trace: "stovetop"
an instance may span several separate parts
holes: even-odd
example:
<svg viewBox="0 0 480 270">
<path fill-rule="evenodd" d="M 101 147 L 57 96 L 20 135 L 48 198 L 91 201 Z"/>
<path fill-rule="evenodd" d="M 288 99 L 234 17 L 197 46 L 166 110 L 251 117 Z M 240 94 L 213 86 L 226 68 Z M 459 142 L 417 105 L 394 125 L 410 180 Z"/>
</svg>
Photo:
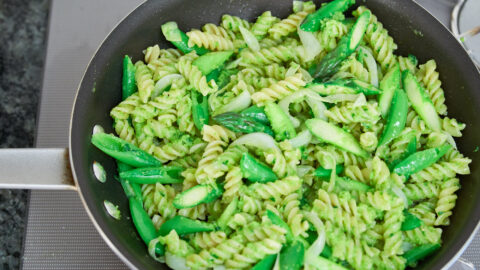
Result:
<svg viewBox="0 0 480 270">
<path fill-rule="evenodd" d="M 96 49 L 110 31 L 118 22 L 143 1 L 139 0 L 106 0 L 100 1 L 92 0 L 70 1 L 52 0 L 47 53 L 36 142 L 36 147 L 67 147 L 70 112 L 76 90 L 86 67 Z M 91 223 L 76 192 L 68 191 L 32 191 L 31 195 L 24 249 L 23 269 L 128 269 L 105 243 Z M 449 0 L 419 0 L 418 2 L 435 15 L 441 21 L 449 27 L 450 12 L 453 6 Z M 463 256 L 480 268 L 480 237 L 478 234 Z"/>
</svg>

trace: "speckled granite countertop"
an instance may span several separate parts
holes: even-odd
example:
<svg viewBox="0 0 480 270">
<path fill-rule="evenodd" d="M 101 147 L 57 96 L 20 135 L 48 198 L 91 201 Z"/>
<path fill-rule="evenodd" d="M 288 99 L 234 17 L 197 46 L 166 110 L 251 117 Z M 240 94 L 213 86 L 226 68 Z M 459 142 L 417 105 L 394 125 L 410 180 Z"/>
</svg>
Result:
<svg viewBox="0 0 480 270">
<path fill-rule="evenodd" d="M 47 23 L 50 0 L 0 0 L 0 147 L 15 148 L 32 147 L 34 140 L 37 109 L 42 80 L 45 51 L 45 43 Z M 0 269 L 18 269 L 20 264 L 20 258 L 22 250 L 22 242 L 24 231 L 28 192 L 21 190 L 0 190 Z"/>
</svg>

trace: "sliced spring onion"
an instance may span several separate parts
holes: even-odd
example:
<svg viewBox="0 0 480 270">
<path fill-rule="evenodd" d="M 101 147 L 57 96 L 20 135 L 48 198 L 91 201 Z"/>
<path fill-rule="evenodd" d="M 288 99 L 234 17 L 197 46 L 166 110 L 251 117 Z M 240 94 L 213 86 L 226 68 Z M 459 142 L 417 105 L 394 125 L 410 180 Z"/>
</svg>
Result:
<svg viewBox="0 0 480 270">
<path fill-rule="evenodd" d="M 154 89 L 152 93 L 152 98 L 159 96 L 167 87 L 171 85 L 174 80 L 182 78 L 182 75 L 178 74 L 170 74 L 163 77 L 159 80 L 157 82 L 154 87 Z"/>
<path fill-rule="evenodd" d="M 254 51 L 258 51 L 260 50 L 260 46 L 258 41 L 257 39 L 249 30 L 242 26 L 240 26 L 239 29 L 241 33 L 244 40 L 249 48 Z"/>
<path fill-rule="evenodd" d="M 98 124 L 93 127 L 92 135 L 99 133 L 105 133 L 104 129 L 100 124 L 99 126 Z"/>
<path fill-rule="evenodd" d="M 265 133 L 257 132 L 253 133 L 252 133 L 244 135 L 239 138 L 232 143 L 232 145 L 246 145 L 259 148 L 264 150 L 273 149 L 280 151 L 273 137 Z"/>
<path fill-rule="evenodd" d="M 407 209 L 409 204 L 408 201 L 408 200 L 405 194 L 404 193 L 399 187 L 395 186 L 392 188 L 392 192 L 396 194 L 397 196 L 401 198 L 404 203 L 405 208 Z"/>
<path fill-rule="evenodd" d="M 117 206 L 110 202 L 106 200 L 104 202 L 104 206 L 107 211 L 107 213 L 115 219 L 118 220 L 120 220 L 121 217 L 121 213 Z"/>
<path fill-rule="evenodd" d="M 379 85 L 378 74 L 378 70 L 376 62 L 374 58 L 370 49 L 363 46 L 358 47 L 358 51 L 364 55 L 366 57 L 364 58 L 370 77 L 370 84 L 374 85 L 376 87 L 380 86 Z"/>
<path fill-rule="evenodd" d="M 93 171 L 96 178 L 99 182 L 104 183 L 106 182 L 106 172 L 102 165 L 96 161 L 94 161 L 92 167 L 93 167 Z"/>
<path fill-rule="evenodd" d="M 301 131 L 297 136 L 289 140 L 291 144 L 294 148 L 297 148 L 306 145 L 311 141 L 312 137 L 312 135 L 308 129 L 304 129 L 306 130 Z"/>
<path fill-rule="evenodd" d="M 248 90 L 244 90 L 242 93 L 233 99 L 228 103 L 216 110 L 215 114 L 219 114 L 227 112 L 239 112 L 247 108 L 251 105 L 251 96 Z"/>
<path fill-rule="evenodd" d="M 320 43 L 316 37 L 313 32 L 307 32 L 302 30 L 299 25 L 297 31 L 300 39 L 303 46 L 305 50 L 305 61 L 308 61 L 307 62 L 312 60 L 322 51 L 322 47 Z"/>
<path fill-rule="evenodd" d="M 310 106 L 315 117 L 326 120 L 324 112 L 327 108 L 322 101 L 323 97 L 320 96 L 311 90 L 303 89 L 292 94 L 286 97 L 279 102 L 280 107 L 289 117 L 294 127 L 296 128 L 300 126 L 300 120 L 292 116 L 289 112 L 289 107 L 291 103 L 296 102 L 300 102 L 306 100 L 308 105 Z"/>
<path fill-rule="evenodd" d="M 318 236 L 317 238 L 308 249 L 305 254 L 305 259 L 307 262 L 311 262 L 313 257 L 314 258 L 318 257 L 323 250 L 325 246 L 325 228 L 323 223 L 315 212 L 307 212 L 306 217 L 313 225 L 317 231 Z"/>
<path fill-rule="evenodd" d="M 182 257 L 175 255 L 167 251 L 165 254 L 165 261 L 167 265 L 171 268 L 175 270 L 187 270 L 191 269 L 186 265 L 186 259 Z"/>
<path fill-rule="evenodd" d="M 445 132 L 445 133 L 447 137 L 446 136 L 446 141 L 451 145 L 452 145 L 453 148 L 457 150 L 458 149 L 455 141 L 453 137 L 454 136 L 452 136 L 449 134 Z"/>
<path fill-rule="evenodd" d="M 357 100 L 360 94 L 336 94 L 334 95 L 330 95 L 326 97 L 322 97 L 323 101 L 330 103 L 335 103 L 349 101 L 353 101 Z"/>
<path fill-rule="evenodd" d="M 297 168 L 297 175 L 300 177 L 302 177 L 306 175 L 307 173 L 315 171 L 313 170 L 315 169 L 311 166 L 305 165 L 298 165 Z"/>
</svg>

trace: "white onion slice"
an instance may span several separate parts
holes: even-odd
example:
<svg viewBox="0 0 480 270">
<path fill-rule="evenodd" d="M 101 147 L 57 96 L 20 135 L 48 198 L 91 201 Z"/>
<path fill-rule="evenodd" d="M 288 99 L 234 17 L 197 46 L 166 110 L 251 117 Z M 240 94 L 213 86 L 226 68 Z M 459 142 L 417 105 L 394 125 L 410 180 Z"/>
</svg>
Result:
<svg viewBox="0 0 480 270">
<path fill-rule="evenodd" d="M 228 103 L 219 108 L 216 112 L 216 114 L 219 114 L 227 112 L 238 112 L 243 110 L 244 109 L 249 107 L 251 103 L 251 96 L 248 90 L 244 90 L 242 93 L 233 99 Z"/>
<path fill-rule="evenodd" d="M 275 149 L 279 151 L 280 151 L 273 137 L 265 133 L 259 132 L 254 132 L 256 133 L 252 133 L 244 135 L 239 138 L 232 143 L 232 145 L 246 145 L 259 148 L 264 150 Z"/>
<path fill-rule="evenodd" d="M 322 47 L 316 36 L 311 32 L 304 31 L 299 27 L 298 26 L 297 31 L 302 44 L 305 49 L 305 58 L 304 60 L 308 62 L 312 60 L 322 51 Z"/>
<path fill-rule="evenodd" d="M 121 213 L 117 206 L 112 203 L 109 201 L 105 200 L 104 202 L 104 206 L 107 211 L 107 213 L 115 219 L 118 220 L 120 220 L 121 216 Z"/>
<path fill-rule="evenodd" d="M 308 249 L 305 254 L 305 259 L 307 262 L 312 260 L 312 258 L 318 257 L 321 253 L 323 250 L 325 246 L 325 228 L 323 223 L 315 212 L 307 212 L 305 215 L 307 219 L 311 222 L 317 231 L 318 235 L 317 239 L 312 244 Z"/>
<path fill-rule="evenodd" d="M 405 194 L 404 193 L 399 187 L 395 186 L 392 189 L 393 193 L 394 193 L 403 200 L 405 208 L 408 208 L 408 200 Z"/>
<path fill-rule="evenodd" d="M 360 94 L 333 94 L 335 95 L 331 95 L 324 97 L 322 97 L 322 100 L 329 103 L 335 103 L 349 101 L 354 101 L 358 99 L 359 95 Z"/>
<path fill-rule="evenodd" d="M 289 107 L 291 103 L 296 102 L 300 102 L 306 99 L 307 103 L 311 108 L 313 112 L 315 117 L 326 120 L 326 116 L 324 115 L 324 111 L 328 108 L 324 105 L 322 101 L 323 97 L 320 96 L 311 90 L 307 89 L 302 89 L 304 90 L 297 91 L 281 100 L 279 103 L 280 108 L 285 112 L 291 121 L 294 127 L 296 128 L 300 126 L 300 121 L 296 118 L 292 116 L 289 111 Z"/>
<path fill-rule="evenodd" d="M 239 29 L 241 33 L 244 40 L 249 48 L 254 51 L 258 51 L 260 50 L 260 46 L 258 41 L 257 39 L 249 30 L 242 26 L 240 26 Z"/>
<path fill-rule="evenodd" d="M 296 136 L 293 138 L 289 140 L 292 146 L 292 147 L 297 148 L 306 145 L 311 141 L 312 137 L 312 135 L 308 129 L 305 129 Z"/>
<path fill-rule="evenodd" d="M 167 265 L 171 268 L 175 270 L 189 270 L 190 268 L 186 265 L 186 261 L 185 258 L 175 255 L 167 251 L 165 253 L 165 261 Z"/>
<path fill-rule="evenodd" d="M 297 174 L 299 177 L 303 177 L 304 176 L 309 172 L 314 170 L 315 169 L 311 166 L 305 165 L 298 165 L 297 168 Z"/>
<path fill-rule="evenodd" d="M 446 132 L 444 133 L 448 136 L 446 136 L 446 141 L 450 144 L 451 144 L 453 148 L 457 150 L 458 149 L 455 141 L 453 137 L 453 136 Z"/>
<path fill-rule="evenodd" d="M 163 77 L 159 80 L 157 82 L 151 95 L 153 99 L 154 98 L 158 96 L 169 86 L 170 86 L 175 79 L 179 79 L 182 78 L 182 75 L 178 74 L 170 74 Z"/>
<path fill-rule="evenodd" d="M 359 49 L 360 53 L 363 53 L 365 57 L 365 62 L 370 75 L 370 84 L 375 85 L 373 86 L 378 87 L 379 83 L 378 76 L 378 71 L 377 64 L 374 58 L 370 49 L 363 46 L 361 46 L 357 49 Z"/>
</svg>

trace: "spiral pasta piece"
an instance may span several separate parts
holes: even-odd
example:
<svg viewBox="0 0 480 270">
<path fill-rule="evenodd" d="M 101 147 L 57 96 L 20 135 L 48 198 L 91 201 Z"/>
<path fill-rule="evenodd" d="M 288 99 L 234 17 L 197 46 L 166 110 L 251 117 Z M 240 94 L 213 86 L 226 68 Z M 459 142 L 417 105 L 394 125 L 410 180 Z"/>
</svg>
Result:
<svg viewBox="0 0 480 270">
<path fill-rule="evenodd" d="M 165 246 L 167 251 L 175 255 L 183 257 L 193 253 L 194 249 L 185 241 L 181 239 L 180 238 L 175 230 L 171 230 L 169 234 L 165 236 L 160 239 L 160 243 L 163 243 Z"/>
<path fill-rule="evenodd" d="M 413 214 L 419 218 L 425 225 L 429 226 L 433 226 L 435 222 L 436 218 L 435 208 L 436 204 L 432 201 L 424 201 L 409 209 L 409 212 Z"/>
<path fill-rule="evenodd" d="M 274 16 L 273 16 L 270 11 L 266 11 L 260 15 L 252 26 L 251 31 L 258 39 L 262 39 L 268 32 L 268 31 L 272 26 L 273 25 L 279 21 L 281 20 Z"/>
<path fill-rule="evenodd" d="M 443 180 L 455 177 L 456 174 L 460 174 L 462 175 L 470 173 L 469 164 L 471 160 L 462 156 L 453 159 L 448 161 L 444 161 L 438 162 L 416 173 L 411 176 L 411 180 L 415 182 Z"/>
<path fill-rule="evenodd" d="M 154 224 L 157 229 L 167 220 L 175 216 L 177 212 L 175 208 L 172 203 L 174 198 L 176 194 L 175 190 L 170 186 L 157 183 L 155 184 L 142 185 L 142 195 L 144 208 L 151 217 L 155 215 L 158 217 L 154 220 Z"/>
<path fill-rule="evenodd" d="M 458 122 L 457 120 L 453 118 L 446 117 L 442 119 L 442 127 L 444 131 L 445 131 L 452 136 L 457 137 L 461 137 L 462 135 L 461 131 L 467 126 L 463 123 Z"/>
<path fill-rule="evenodd" d="M 364 149 L 370 152 L 373 152 L 376 148 L 378 144 L 378 142 L 377 135 L 373 132 L 365 132 L 360 135 L 360 144 L 362 147 Z"/>
<path fill-rule="evenodd" d="M 110 113 L 110 116 L 115 120 L 124 120 L 128 119 L 130 115 L 135 109 L 135 108 L 141 104 L 140 98 L 139 98 L 138 94 L 133 94 L 113 108 Z"/>
<path fill-rule="evenodd" d="M 244 64 L 255 65 L 259 66 L 264 65 L 275 63 L 282 63 L 290 61 L 298 57 L 297 51 L 293 48 L 289 46 L 281 45 L 273 47 L 263 48 L 258 51 L 253 51 L 249 49 L 244 50 L 240 53 L 241 63 Z"/>
<path fill-rule="evenodd" d="M 340 38 L 344 36 L 348 33 L 348 29 L 346 25 L 340 21 L 333 19 L 327 19 L 322 23 L 324 23 L 322 29 L 318 32 L 317 37 L 320 42 L 322 46 L 326 51 L 330 51 L 334 49 L 337 45 Z"/>
<path fill-rule="evenodd" d="M 388 193 L 384 191 L 380 190 L 375 190 L 377 191 L 371 191 L 359 194 L 359 201 L 362 203 L 372 206 L 372 207 L 377 209 L 386 211 L 390 211 L 392 207 L 392 202 L 394 201 L 391 195 Z"/>
<path fill-rule="evenodd" d="M 447 111 L 447 107 L 444 103 L 445 101 L 444 92 L 441 86 L 441 82 L 439 79 L 439 74 L 436 70 L 437 66 L 435 60 L 429 60 L 424 64 L 419 66 L 418 77 L 420 77 L 420 81 L 424 84 L 426 90 L 431 99 L 438 114 L 442 115 L 446 115 Z"/>
<path fill-rule="evenodd" d="M 217 35 L 211 33 L 203 32 L 199 30 L 193 30 L 186 33 L 189 38 L 188 45 L 191 47 L 196 45 L 197 46 L 206 48 L 210 50 L 219 51 L 228 50 L 232 50 L 235 48 L 233 43 L 230 39 Z"/>
<path fill-rule="evenodd" d="M 423 225 L 419 227 L 412 230 L 404 231 L 403 233 L 406 241 L 416 245 L 431 244 L 437 244 L 441 243 L 441 237 L 442 229 L 440 228 L 436 228 L 432 226 Z"/>
<path fill-rule="evenodd" d="M 254 93 L 251 98 L 254 104 L 261 106 L 270 101 L 275 101 L 281 99 L 298 90 L 307 84 L 302 80 L 301 72 L 296 74 L 288 77 L 283 80 L 271 85 L 268 87 L 262 89 L 258 92 Z"/>
<path fill-rule="evenodd" d="M 114 127 L 115 131 L 120 138 L 124 140 L 133 144 L 136 144 L 136 140 L 134 128 L 129 124 L 128 120 L 116 120 L 114 123 Z"/>
<path fill-rule="evenodd" d="M 346 167 L 345 168 L 345 176 L 346 176 L 354 180 L 355 180 L 368 184 L 370 183 L 370 169 L 366 168 L 363 168 L 363 169 L 358 166 L 354 165 L 350 165 Z"/>
<path fill-rule="evenodd" d="M 135 63 L 136 72 L 135 70 L 135 79 L 138 87 L 138 91 L 140 99 L 143 103 L 147 103 L 153 91 L 154 87 L 154 83 L 152 75 L 150 71 L 146 65 L 141 61 L 139 61 Z"/>
<path fill-rule="evenodd" d="M 296 176 L 288 176 L 286 178 L 272 182 L 264 183 L 266 184 L 256 183 L 253 184 L 248 187 L 251 192 L 257 196 L 265 200 L 269 199 L 275 202 L 280 202 L 280 197 L 285 196 L 294 192 L 300 188 L 301 184 L 301 180 Z"/>
<path fill-rule="evenodd" d="M 282 152 L 278 150 L 274 149 L 270 149 L 272 150 L 265 151 L 264 154 L 266 163 L 273 166 L 272 169 L 275 174 L 279 177 L 283 177 L 287 174 L 288 170 L 287 166 L 287 162 Z"/>
<path fill-rule="evenodd" d="M 240 18 L 239 17 L 226 14 L 222 16 L 222 18 L 221 25 L 226 29 L 230 30 L 234 32 L 239 32 L 239 27 L 242 26 L 249 30 L 250 26 L 250 23 L 247 21 Z"/>
<path fill-rule="evenodd" d="M 418 70 L 417 65 L 418 65 L 418 61 L 416 57 L 413 55 L 408 55 L 408 57 L 398 56 L 397 61 L 398 59 L 399 66 L 401 71 L 408 70 L 414 74 L 416 74 Z"/>
<path fill-rule="evenodd" d="M 218 157 L 223 151 L 223 147 L 227 144 L 224 142 L 219 140 L 217 141 L 213 141 L 208 143 L 202 156 L 202 159 L 199 161 L 198 166 L 196 173 L 197 180 L 199 184 L 206 183 L 212 181 L 216 178 L 220 177 L 224 173 L 222 172 L 217 175 L 209 175 L 205 169 L 209 167 Z"/>
<path fill-rule="evenodd" d="M 201 204 L 190 208 L 179 209 L 178 211 L 178 215 L 187 217 L 194 220 L 199 219 L 204 221 L 207 215 L 207 208 L 205 204 Z"/>
<path fill-rule="evenodd" d="M 348 124 L 350 123 L 375 124 L 380 118 L 380 113 L 378 105 L 376 102 L 367 102 L 365 105 L 355 106 L 354 103 L 348 103 L 344 105 L 336 106 L 324 112 L 327 117 L 335 122 Z"/>
<path fill-rule="evenodd" d="M 385 187 L 388 183 L 390 178 L 390 171 L 386 163 L 379 158 L 379 157 L 375 156 L 372 161 L 371 164 L 371 183 L 374 184 L 377 189 L 381 189 Z"/>
<path fill-rule="evenodd" d="M 202 130 L 203 140 L 207 142 L 220 141 L 222 141 L 228 143 L 232 140 L 235 140 L 236 137 L 234 132 L 230 131 L 230 130 L 218 125 L 204 125 Z"/>
<path fill-rule="evenodd" d="M 305 220 L 300 208 L 299 193 L 293 193 L 288 195 L 287 195 L 283 201 L 283 215 L 291 229 L 294 236 L 298 236 L 300 235 L 305 236 L 309 226 L 308 222 Z"/>
<path fill-rule="evenodd" d="M 174 100 L 165 95 L 163 95 L 155 98 L 147 103 L 138 106 L 133 110 L 132 115 L 134 121 L 139 122 L 144 122 L 144 121 L 161 115 L 162 118 L 170 117 L 174 117 L 176 120 L 177 111 L 176 113 L 175 106 L 176 100 Z"/>
<path fill-rule="evenodd" d="M 406 184 L 404 189 L 403 190 L 406 196 L 409 200 L 416 201 L 437 197 L 439 193 L 439 190 L 438 186 L 436 182 L 428 181 L 421 181 L 423 182 L 414 183 L 410 183 Z"/>
<path fill-rule="evenodd" d="M 401 228 L 404 217 L 403 211 L 404 209 L 404 205 L 403 201 L 399 198 L 394 198 L 392 204 L 391 210 L 385 212 L 383 227 L 384 227 L 384 234 L 383 232 L 384 240 L 384 247 L 383 252 L 389 256 L 402 254 L 402 233 Z"/>
<path fill-rule="evenodd" d="M 225 232 L 221 231 L 213 231 L 211 232 L 204 232 L 196 233 L 193 237 L 192 241 L 193 245 L 199 248 L 204 249 L 212 248 L 217 246 L 225 240 L 227 236 L 226 236 Z"/>
<path fill-rule="evenodd" d="M 230 30 L 228 30 L 221 26 L 217 26 L 217 25 L 210 23 L 206 23 L 202 28 L 202 30 L 206 33 L 207 33 L 222 37 L 223 38 L 233 41 L 236 39 L 235 34 Z"/>
<path fill-rule="evenodd" d="M 438 216 L 433 225 L 440 226 L 450 225 L 449 218 L 452 214 L 452 209 L 454 208 L 457 197 L 455 193 L 460 187 L 459 178 L 452 178 L 445 181 L 441 184 L 441 189 L 439 193 L 439 198 L 435 210 Z"/>
<path fill-rule="evenodd" d="M 204 96 L 217 91 L 218 87 L 213 80 L 207 82 L 206 77 L 202 73 L 196 66 L 192 64 L 193 60 L 198 57 L 194 51 L 180 58 L 178 64 L 178 70 L 196 90 L 200 91 Z"/>
<path fill-rule="evenodd" d="M 233 258 L 226 261 L 225 265 L 229 268 L 236 269 L 245 269 L 250 267 L 257 262 L 263 259 L 265 256 L 278 253 L 282 247 L 282 243 L 274 239 L 267 238 L 258 242 L 252 243 L 247 244 L 241 253 L 234 254 Z"/>
<path fill-rule="evenodd" d="M 291 33 L 297 30 L 297 28 L 309 13 L 308 13 L 304 11 L 299 11 L 299 12 L 291 14 L 285 19 L 281 20 L 281 21 L 274 24 L 268 30 L 269 35 L 274 39 L 279 39 L 285 36 L 287 36 Z"/>
<path fill-rule="evenodd" d="M 207 268 L 211 268 L 216 265 L 222 265 L 225 261 L 229 259 L 235 254 L 239 253 L 244 248 L 244 244 L 245 240 L 243 236 L 239 235 L 228 239 L 209 249 L 203 249 L 200 253 L 196 254 L 191 254 L 186 257 L 186 265 L 194 269 Z"/>
<path fill-rule="evenodd" d="M 391 149 L 389 155 L 391 160 L 395 160 L 401 157 L 405 151 L 408 145 L 413 139 L 417 137 L 417 131 L 407 127 L 401 132 L 399 136 L 392 141 L 391 145 Z"/>
<path fill-rule="evenodd" d="M 190 136 L 184 134 L 180 139 L 170 142 L 164 144 L 160 146 L 154 148 L 153 152 L 154 156 L 158 158 L 160 161 L 165 162 L 177 159 L 187 155 L 187 154 L 192 143 Z"/>
</svg>

